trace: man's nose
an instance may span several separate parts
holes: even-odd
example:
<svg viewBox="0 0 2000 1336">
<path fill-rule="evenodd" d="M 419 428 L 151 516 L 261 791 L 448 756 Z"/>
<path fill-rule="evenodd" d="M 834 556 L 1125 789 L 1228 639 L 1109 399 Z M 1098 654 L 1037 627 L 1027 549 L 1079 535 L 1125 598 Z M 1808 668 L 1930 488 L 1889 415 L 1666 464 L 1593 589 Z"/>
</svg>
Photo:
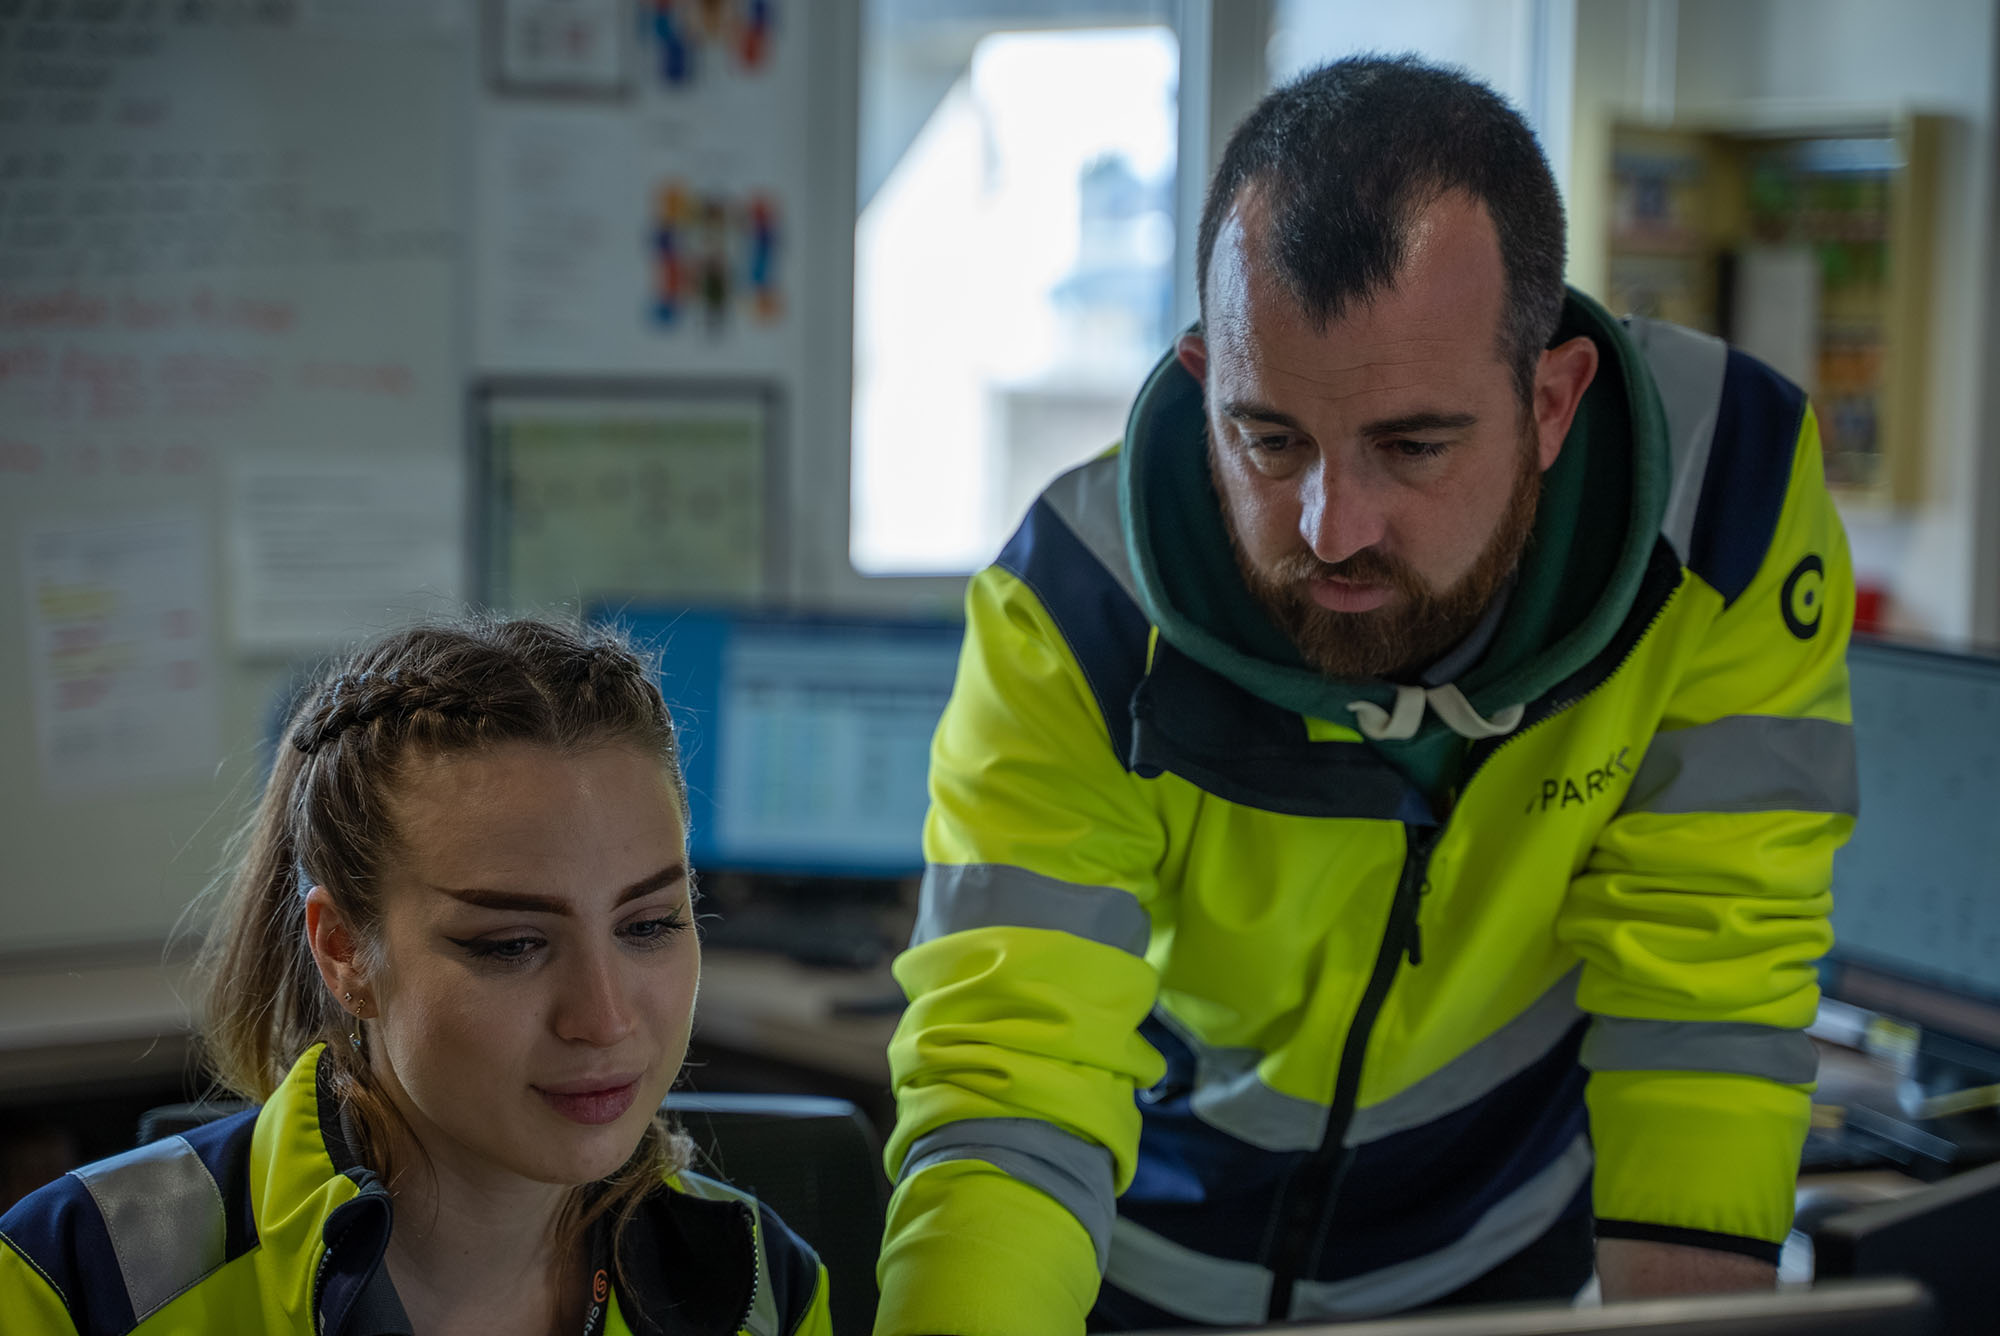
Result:
<svg viewBox="0 0 2000 1336">
<path fill-rule="evenodd" d="M 1344 461 L 1323 455 L 1304 476 L 1300 515 L 1300 535 L 1320 561 L 1333 565 L 1382 541 L 1386 530 L 1384 511 L 1372 480 L 1362 475 L 1363 471 Z"/>
<path fill-rule="evenodd" d="M 579 951 L 573 955 L 555 1001 L 554 1025 L 560 1039 L 603 1047 L 614 1045 L 634 1033 L 639 1008 L 614 949 Z"/>
</svg>

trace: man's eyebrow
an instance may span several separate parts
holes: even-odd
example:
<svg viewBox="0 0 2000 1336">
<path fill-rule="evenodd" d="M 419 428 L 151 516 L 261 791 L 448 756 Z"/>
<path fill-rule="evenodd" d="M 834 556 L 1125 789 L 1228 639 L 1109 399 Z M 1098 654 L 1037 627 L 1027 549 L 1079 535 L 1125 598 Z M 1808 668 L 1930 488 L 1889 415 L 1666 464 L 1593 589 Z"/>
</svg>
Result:
<svg viewBox="0 0 2000 1336">
<path fill-rule="evenodd" d="M 1380 419 L 1364 424 L 1360 430 L 1361 435 L 1372 437 L 1397 436 L 1436 431 L 1461 430 L 1475 425 L 1478 420 L 1477 415 L 1467 412 L 1449 413 L 1437 411 L 1421 411 L 1395 417 Z"/>
<path fill-rule="evenodd" d="M 1289 414 L 1261 402 L 1236 399 L 1230 399 L 1221 404 L 1221 412 L 1224 417 L 1234 420 L 1255 420 L 1273 423 L 1303 434 L 1305 430 L 1301 423 Z"/>
<path fill-rule="evenodd" d="M 1461 430 L 1476 425 L 1477 415 L 1467 412 L 1420 411 L 1393 417 L 1374 420 L 1363 425 L 1358 434 L 1370 437 L 1398 436 L 1431 431 Z M 1255 420 L 1285 427 L 1302 435 L 1309 434 L 1301 423 L 1291 415 L 1259 401 L 1232 399 L 1221 404 L 1222 416 L 1234 420 Z"/>
<path fill-rule="evenodd" d="M 571 914 L 570 903 L 562 898 L 480 888 L 432 887 L 443 894 L 475 907 L 507 911 L 541 913 L 567 917 Z M 622 889 L 613 903 L 614 908 L 669 886 L 687 877 L 685 862 L 677 862 Z"/>
</svg>

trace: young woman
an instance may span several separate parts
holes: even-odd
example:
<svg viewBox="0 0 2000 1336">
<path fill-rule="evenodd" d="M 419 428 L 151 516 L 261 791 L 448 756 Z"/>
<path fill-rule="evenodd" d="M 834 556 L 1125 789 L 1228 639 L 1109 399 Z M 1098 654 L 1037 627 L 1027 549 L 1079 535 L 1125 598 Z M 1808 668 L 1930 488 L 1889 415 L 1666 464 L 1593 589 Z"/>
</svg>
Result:
<svg viewBox="0 0 2000 1336">
<path fill-rule="evenodd" d="M 812 1336 L 829 1331 L 825 1273 L 809 1249 L 749 1196 L 686 1170 L 687 1146 L 655 1113 L 683 1061 L 700 971 L 686 851 L 686 798 L 669 715 L 642 662 L 620 644 L 534 621 L 414 629 L 374 642 L 329 676 L 294 716 L 207 945 L 206 1046 L 223 1082 L 263 1107 L 86 1167 L 31 1195 L 0 1219 L 0 1308 L 9 1334 L 130 1332 L 477 1333 Z"/>
</svg>

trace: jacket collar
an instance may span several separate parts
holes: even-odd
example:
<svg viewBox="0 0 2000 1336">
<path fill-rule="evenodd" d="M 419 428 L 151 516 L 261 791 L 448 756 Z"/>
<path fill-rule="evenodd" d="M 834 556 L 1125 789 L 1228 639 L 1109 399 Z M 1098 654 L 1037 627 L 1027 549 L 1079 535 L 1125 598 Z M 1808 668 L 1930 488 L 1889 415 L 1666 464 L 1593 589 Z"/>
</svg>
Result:
<svg viewBox="0 0 2000 1336">
<path fill-rule="evenodd" d="M 393 1199 L 376 1174 L 360 1161 L 332 1086 L 333 1066 L 321 1044 L 304 1053 L 265 1106 L 253 1146 L 251 1180 L 263 1232 L 287 1220 L 309 1232 L 315 1221 L 325 1250 L 311 1280 L 311 1303 L 318 1332 L 343 1336 L 382 1261 L 393 1224 Z M 620 1238 L 619 1267 L 609 1268 L 608 1283 L 617 1285 L 620 1310 L 635 1336 L 733 1336 L 741 1329 L 756 1297 L 758 1273 L 755 1225 L 748 1206 L 738 1201 L 713 1201 L 682 1194 L 664 1184 L 644 1199 Z"/>
</svg>

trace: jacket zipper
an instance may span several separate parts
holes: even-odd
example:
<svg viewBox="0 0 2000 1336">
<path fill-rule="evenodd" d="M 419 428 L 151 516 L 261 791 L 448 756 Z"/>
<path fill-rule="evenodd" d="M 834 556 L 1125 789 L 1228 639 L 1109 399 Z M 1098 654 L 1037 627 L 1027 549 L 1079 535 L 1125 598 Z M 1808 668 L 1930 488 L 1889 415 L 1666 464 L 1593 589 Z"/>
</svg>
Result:
<svg viewBox="0 0 2000 1336">
<path fill-rule="evenodd" d="M 1428 864 L 1442 827 L 1406 825 L 1407 853 L 1374 969 L 1350 1027 L 1342 1054 L 1326 1131 L 1319 1146 L 1294 1172 L 1279 1210 L 1280 1228 L 1273 1260 L 1273 1284 L 1267 1308 L 1267 1321 L 1288 1319 L 1292 1293 L 1327 1224 L 1353 1154 L 1342 1144 L 1357 1101 L 1360 1069 L 1374 1025 L 1402 959 L 1417 967 L 1423 959 L 1419 916 L 1422 896 L 1428 885 Z M 1553 703 L 1532 722 L 1497 741 L 1475 764 L 1458 786 L 1461 796 L 1490 758 L 1506 745 L 1593 694 L 1628 664 L 1679 594 L 1679 583 L 1666 595 L 1613 667 L 1587 689 Z"/>
<path fill-rule="evenodd" d="M 761 1261 L 762 1250 L 758 1235 L 755 1208 L 739 1202 L 738 1207 L 748 1229 L 752 1268 L 752 1283 L 749 1295 L 739 1316 L 730 1329 L 732 1334 L 747 1331 L 750 1317 L 754 1311 L 761 1288 L 763 1268 Z"/>
<path fill-rule="evenodd" d="M 1420 897 L 1427 878 L 1429 859 L 1440 832 L 1438 827 L 1405 825 L 1406 854 L 1373 968 L 1343 1045 L 1326 1131 L 1319 1146 L 1293 1171 L 1278 1212 L 1279 1230 L 1273 1257 L 1274 1278 L 1266 1318 L 1274 1322 L 1288 1318 L 1293 1290 L 1319 1240 L 1352 1157 L 1343 1140 L 1357 1101 L 1360 1072 L 1369 1037 L 1403 957 L 1412 952 L 1413 962 L 1422 958 L 1416 927 Z"/>
</svg>

